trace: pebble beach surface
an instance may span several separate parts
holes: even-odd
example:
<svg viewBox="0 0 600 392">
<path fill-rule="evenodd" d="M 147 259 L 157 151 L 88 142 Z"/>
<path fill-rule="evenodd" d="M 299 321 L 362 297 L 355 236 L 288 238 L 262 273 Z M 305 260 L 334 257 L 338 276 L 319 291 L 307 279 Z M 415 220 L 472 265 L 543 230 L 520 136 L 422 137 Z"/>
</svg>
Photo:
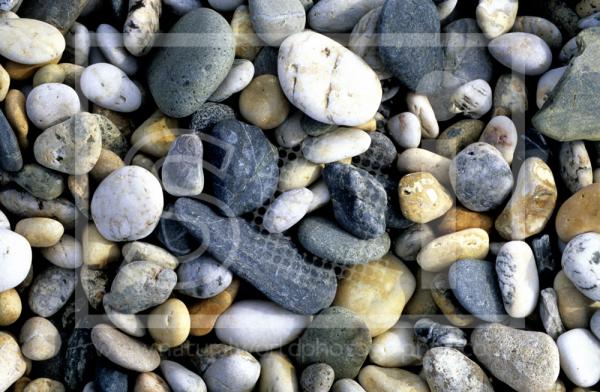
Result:
<svg viewBox="0 0 600 392">
<path fill-rule="evenodd" d="M 0 0 L 0 392 L 600 392 L 600 0 Z"/>
</svg>

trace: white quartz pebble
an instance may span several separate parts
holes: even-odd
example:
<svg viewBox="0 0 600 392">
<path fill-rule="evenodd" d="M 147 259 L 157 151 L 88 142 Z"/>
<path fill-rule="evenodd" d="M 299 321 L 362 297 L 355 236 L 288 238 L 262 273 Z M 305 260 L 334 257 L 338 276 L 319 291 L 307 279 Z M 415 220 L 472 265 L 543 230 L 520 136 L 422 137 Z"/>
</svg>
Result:
<svg viewBox="0 0 600 392">
<path fill-rule="evenodd" d="M 594 337 L 591 332 L 586 329 L 578 328 L 566 332 L 559 336 L 557 340 L 557 344 L 559 351 L 561 368 L 571 382 L 581 387 L 590 387 L 596 384 L 600 379 L 600 341 Z"/>
<path fill-rule="evenodd" d="M 255 70 L 252 62 L 244 59 L 235 59 L 231 69 L 225 79 L 211 96 L 208 101 L 215 102 L 220 102 L 225 100 L 234 94 L 241 91 L 252 81 Z"/>
<path fill-rule="evenodd" d="M 421 134 L 423 138 L 436 138 L 439 134 L 439 126 L 433 109 L 427 97 L 424 95 L 413 93 L 409 93 L 406 98 L 408 107 L 411 112 L 418 117 L 421 125 Z"/>
<path fill-rule="evenodd" d="M 394 141 L 403 148 L 415 148 L 419 146 L 421 142 L 421 124 L 418 117 L 414 114 L 410 112 L 404 112 L 390 118 L 387 124 L 387 127 Z"/>
<path fill-rule="evenodd" d="M 66 47 L 65 39 L 58 29 L 48 23 L 34 19 L 20 18 L 0 18 L 0 56 L 21 64 L 42 64 L 59 59 Z"/>
<path fill-rule="evenodd" d="M 289 229 L 301 220 L 307 213 L 313 199 L 313 194 L 308 188 L 300 188 L 286 191 L 276 198 L 265 213 L 263 220 L 263 225 L 265 229 L 271 233 L 281 233 Z"/>
<path fill-rule="evenodd" d="M 82 74 L 81 79 L 81 89 L 86 98 L 98 105 L 104 108 L 120 112 L 131 112 L 137 110 L 141 105 L 142 96 L 140 90 L 133 81 L 131 81 L 123 71 L 111 64 L 105 63 L 97 63 L 87 67 Z"/>
<path fill-rule="evenodd" d="M 413 327 L 408 321 L 400 321 L 388 331 L 374 338 L 373 342 L 369 355 L 370 360 L 375 364 L 384 367 L 402 367 L 420 364 L 424 352 L 421 351 L 415 336 Z"/>
<path fill-rule="evenodd" d="M 362 154 L 370 147 L 371 139 L 367 133 L 359 129 L 353 128 L 346 128 L 340 127 L 334 131 L 315 137 L 309 137 L 304 140 L 302 144 L 302 152 L 305 158 L 310 161 L 317 164 L 330 163 L 353 157 Z"/>
<path fill-rule="evenodd" d="M 96 34 L 96 42 L 102 53 L 108 61 L 120 69 L 128 75 L 132 75 L 137 72 L 138 66 L 137 59 L 130 54 L 124 47 L 123 40 L 123 34 L 110 25 L 108 24 L 100 24 L 97 29 Z"/>
<path fill-rule="evenodd" d="M 21 235 L 6 229 L 0 229 L 0 292 L 16 287 L 27 277 L 31 266 L 32 258 L 32 252 L 31 247 L 27 240 Z"/>
<path fill-rule="evenodd" d="M 543 73 L 549 69 L 552 63 L 552 53 L 546 42 L 539 37 L 530 33 L 514 32 L 505 34 L 491 41 L 488 46 L 490 52 L 495 59 L 505 66 L 523 75 L 538 75 Z"/>
<path fill-rule="evenodd" d="M 539 292 L 539 279 L 535 259 L 532 251 L 528 244 L 522 241 L 510 241 L 502 246 L 496 259 L 496 271 L 504 305 L 506 311 L 511 317 L 518 318 L 526 317 L 532 313 L 536 308 Z"/>
<path fill-rule="evenodd" d="M 58 83 L 45 83 L 34 88 L 27 97 L 26 106 L 27 116 L 37 128 L 44 129 L 68 119 L 70 117 L 80 111 L 81 107 L 79 97 L 74 89 L 66 85 Z"/>
</svg>

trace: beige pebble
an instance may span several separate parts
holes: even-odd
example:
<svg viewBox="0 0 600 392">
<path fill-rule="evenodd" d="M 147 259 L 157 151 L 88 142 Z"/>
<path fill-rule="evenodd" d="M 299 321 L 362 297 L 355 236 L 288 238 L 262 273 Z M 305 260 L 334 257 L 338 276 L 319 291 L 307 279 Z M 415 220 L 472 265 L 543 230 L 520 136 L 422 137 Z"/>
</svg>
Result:
<svg viewBox="0 0 600 392">
<path fill-rule="evenodd" d="M 497 148 L 510 166 L 512 162 L 515 150 L 517 146 L 518 136 L 516 128 L 511 119 L 505 116 L 497 116 L 492 118 L 486 126 L 478 141 L 487 143 Z"/>
<path fill-rule="evenodd" d="M 283 192 L 288 190 L 301 188 L 309 186 L 316 181 L 319 177 L 322 169 L 321 165 L 316 164 L 309 161 L 302 157 L 297 157 L 295 160 L 289 161 L 280 168 L 280 173 L 278 186 L 278 190 Z"/>
<path fill-rule="evenodd" d="M 397 164 L 397 170 L 404 173 L 425 172 L 430 172 L 441 184 L 450 184 L 449 175 L 449 169 L 451 160 L 445 157 L 421 148 L 409 148 L 398 155 Z"/>
<path fill-rule="evenodd" d="M 111 151 L 106 149 L 102 149 L 98 160 L 90 172 L 91 176 L 98 182 L 100 182 L 114 171 L 125 166 L 125 164 L 121 158 L 118 155 Z"/>
<path fill-rule="evenodd" d="M 88 267 L 103 269 L 110 263 L 118 261 L 121 255 L 119 247 L 117 244 L 104 238 L 99 232 L 94 224 L 90 222 L 84 229 L 82 233 L 83 257 L 84 262 Z"/>
<path fill-rule="evenodd" d="M 86 67 L 80 65 L 69 63 L 61 63 L 57 65 L 59 65 L 61 69 L 64 74 L 64 79 L 63 83 L 68 85 L 74 88 L 79 85 L 81 76 Z"/>
<path fill-rule="evenodd" d="M 461 206 L 457 206 L 450 209 L 440 220 L 437 227 L 438 231 L 443 234 L 447 234 L 471 228 L 479 228 L 484 230 L 489 233 L 490 233 L 493 227 L 493 219 L 489 216 L 483 213 L 471 211 Z"/>
<path fill-rule="evenodd" d="M 436 140 L 436 152 L 441 155 L 450 159 L 457 155 L 460 151 L 470 144 L 476 142 L 480 136 L 485 125 L 482 121 L 474 119 L 465 119 L 454 123 L 443 131 Z"/>
<path fill-rule="evenodd" d="M 435 275 L 434 273 L 422 269 L 418 269 L 416 276 L 417 289 L 409 301 L 406 305 L 403 313 L 408 316 L 408 319 L 415 321 L 422 318 L 426 315 L 434 315 L 439 313 L 437 306 L 433 300 L 431 293 L 432 281 Z"/>
<path fill-rule="evenodd" d="M 46 63 L 29 65 L 27 64 L 22 64 L 12 61 L 7 61 L 5 64 L 5 70 L 9 73 L 11 80 L 16 81 L 23 81 L 28 79 L 32 77 L 38 69 L 48 64 L 57 64 L 60 58 L 57 58 Z"/>
<path fill-rule="evenodd" d="M 77 209 L 87 217 L 89 217 L 89 194 L 90 190 L 89 177 L 87 173 L 82 175 L 69 175 L 67 183 L 69 191 L 73 197 Z"/>
<path fill-rule="evenodd" d="M 48 247 L 57 244 L 64 232 L 64 226 L 59 222 L 50 218 L 37 217 L 35 218 L 28 218 L 20 220 L 15 227 L 15 231 L 25 237 L 32 247 Z"/>
<path fill-rule="evenodd" d="M 155 373 L 152 372 L 140 373 L 136 379 L 134 387 L 133 392 L 169 392 L 171 391 L 168 385 L 164 379 Z"/>
<path fill-rule="evenodd" d="M 0 63 L 0 102 L 4 101 L 9 90 L 10 84 L 10 77 L 8 73 Z"/>
<path fill-rule="evenodd" d="M 27 137 L 29 129 L 29 125 L 26 113 L 26 99 L 24 95 L 21 91 L 12 88 L 7 94 L 5 101 L 5 112 L 7 119 L 15 132 L 21 149 L 26 149 L 29 144 Z"/>
<path fill-rule="evenodd" d="M 134 131 L 131 137 L 131 142 L 134 149 L 153 156 L 159 158 L 166 156 L 171 145 L 178 135 L 175 132 L 178 126 L 178 120 L 167 117 L 159 111 L 156 111 Z"/>
<path fill-rule="evenodd" d="M 186 306 L 183 302 L 177 299 L 169 299 L 164 303 L 153 309 L 148 318 L 148 324 L 149 332 L 155 341 L 160 351 L 166 351 L 167 349 L 181 345 L 187 338 L 190 332 L 190 315 Z"/>
<path fill-rule="evenodd" d="M 244 5 L 240 5 L 234 12 L 231 22 L 231 27 L 234 35 L 235 45 L 235 51 L 236 57 L 252 61 L 265 44 L 258 36 L 255 32 L 252 25 L 248 6 Z"/>
<path fill-rule="evenodd" d="M 408 219 L 417 223 L 427 223 L 436 219 L 443 215 L 452 207 L 453 201 L 451 194 L 441 185 L 433 175 L 427 172 L 419 172 L 406 175 L 401 179 L 398 188 L 398 192 L 402 214 Z"/>
<path fill-rule="evenodd" d="M 19 340 L 22 353 L 28 358 L 35 361 L 43 361 L 54 357 L 59 353 L 61 345 L 61 338 L 57 329 L 49 320 L 41 317 L 32 317 L 25 322 L 21 328 Z"/>
<path fill-rule="evenodd" d="M 70 235 L 64 234 L 56 244 L 52 246 L 41 249 L 41 255 L 53 264 L 62 268 L 73 269 L 79 268 L 83 264 L 82 253 L 82 248 L 80 243 L 77 239 Z"/>
<path fill-rule="evenodd" d="M 0 331 L 0 353 L 3 353 L 0 356 L 0 390 L 5 391 L 16 381 L 22 377 L 25 374 L 27 366 L 25 358 L 22 354 L 17 341 L 8 333 Z"/>
<path fill-rule="evenodd" d="M 359 382 L 366 392 L 399 392 L 403 391 L 410 392 L 430 392 L 426 382 L 417 375 L 406 370 L 393 368 L 384 368 L 372 365 L 363 368 L 360 372 L 358 378 Z"/>
<path fill-rule="evenodd" d="M 492 108 L 493 100 L 492 90 L 490 86 L 485 80 L 477 79 L 464 84 L 455 90 L 450 99 L 450 112 L 457 114 L 461 113 L 471 118 L 479 118 L 488 112 Z"/>
<path fill-rule="evenodd" d="M 414 114 L 410 112 L 402 112 L 390 118 L 386 125 L 392 137 L 397 144 L 404 148 L 415 148 L 419 146 L 421 142 L 421 125 L 418 117 Z"/>
<path fill-rule="evenodd" d="M 63 83 L 65 79 L 65 73 L 63 69 L 60 65 L 56 64 L 48 64 L 38 69 L 35 73 L 33 80 L 33 86 L 35 87 L 45 83 Z"/>
<path fill-rule="evenodd" d="M 575 8 L 577 15 L 582 18 L 592 15 L 600 10 L 600 0 L 581 0 L 576 4 Z"/>
<path fill-rule="evenodd" d="M 417 262 L 424 270 L 434 272 L 439 272 L 447 268 L 456 261 L 460 259 L 485 259 L 489 251 L 489 237 L 486 231 L 478 228 L 467 229 L 439 237 L 429 243 L 423 247 L 417 256 Z"/>
<path fill-rule="evenodd" d="M 13 384 L 12 389 L 13 387 L 12 392 L 22 392 L 24 391 L 26 386 L 31 382 L 31 379 L 27 377 L 22 377 Z"/>
<path fill-rule="evenodd" d="M 417 116 L 421 125 L 421 134 L 423 138 L 436 138 L 439 134 L 439 126 L 433 109 L 427 97 L 424 95 L 413 93 L 408 93 L 406 100 L 410 112 Z"/>
<path fill-rule="evenodd" d="M 277 351 L 272 351 L 262 355 L 260 359 L 261 370 L 258 388 L 258 392 L 299 392 L 296 370 L 294 366 L 287 356 Z"/>
<path fill-rule="evenodd" d="M 7 326 L 12 324 L 18 320 L 21 314 L 22 309 L 22 305 L 20 297 L 18 292 L 14 289 L 10 289 L 0 293 L 0 326 Z"/>
<path fill-rule="evenodd" d="M 39 378 L 32 381 L 24 388 L 23 392 L 64 392 L 66 387 L 60 382 L 52 379 L 46 378 Z"/>
<path fill-rule="evenodd" d="M 512 27 L 516 19 L 518 8 L 518 0 L 480 0 L 476 10 L 476 18 L 479 26 L 488 39 L 493 39 L 509 31 Z"/>
<path fill-rule="evenodd" d="M 554 277 L 553 287 L 557 294 L 558 306 L 561 320 L 567 329 L 583 328 L 587 328 L 590 320 L 595 310 L 600 309 L 600 301 L 595 302 L 585 296 L 575 287 L 562 270 Z"/>
<path fill-rule="evenodd" d="M 279 84 L 278 78 L 274 75 L 265 74 L 257 77 L 240 93 L 239 106 L 241 114 L 246 120 L 260 128 L 266 130 L 276 128 L 284 122 L 288 115 L 290 110 L 290 106 Z"/>
</svg>

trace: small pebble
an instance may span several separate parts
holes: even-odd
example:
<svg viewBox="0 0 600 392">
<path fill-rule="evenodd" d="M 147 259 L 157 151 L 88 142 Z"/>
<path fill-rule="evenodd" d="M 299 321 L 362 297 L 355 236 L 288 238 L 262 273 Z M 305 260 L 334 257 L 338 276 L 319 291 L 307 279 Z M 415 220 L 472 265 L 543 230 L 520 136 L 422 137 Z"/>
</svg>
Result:
<svg viewBox="0 0 600 392">
<path fill-rule="evenodd" d="M 570 381 L 581 387 L 591 387 L 600 381 L 600 368 L 596 366 L 600 358 L 600 342 L 587 330 L 582 328 L 578 328 L 566 332 L 559 336 L 556 343 L 560 354 L 560 364 L 562 369 Z"/>
<path fill-rule="evenodd" d="M 23 392 L 65 392 L 64 386 L 62 383 L 52 379 L 46 378 L 38 378 L 33 380 L 25 386 Z"/>
<path fill-rule="evenodd" d="M 560 48 L 563 38 L 559 29 L 555 24 L 548 20 L 541 17 L 533 16 L 518 16 L 516 19 L 512 29 L 513 32 L 521 32 L 530 33 L 538 36 L 546 42 L 551 49 L 555 50 Z"/>
<path fill-rule="evenodd" d="M 406 149 L 419 147 L 421 140 L 421 126 L 419 118 L 411 112 L 404 112 L 390 118 L 387 123 L 387 127 L 394 141 L 401 147 Z"/>
<path fill-rule="evenodd" d="M 375 364 L 384 367 L 402 367 L 420 364 L 424 352 L 418 343 L 412 325 L 406 321 L 398 321 L 392 328 L 380 335 L 374 338 L 369 355 L 369 359 Z"/>
<path fill-rule="evenodd" d="M 147 372 L 143 373 L 140 373 L 136 379 L 134 388 L 133 392 L 170 392 L 170 389 L 164 379 L 156 374 L 151 372 Z"/>
<path fill-rule="evenodd" d="M 26 238 L 19 234 L 8 229 L 0 229 L 0 292 L 16 287 L 24 281 L 28 273 L 32 263 L 32 254 L 31 247 Z"/>
<path fill-rule="evenodd" d="M 29 291 L 28 303 L 31 310 L 36 314 L 42 317 L 51 317 L 63 308 L 75 290 L 77 279 L 75 271 L 53 266 L 44 270 L 35 277 Z"/>
<path fill-rule="evenodd" d="M 192 196 L 199 195 L 202 191 L 204 187 L 204 176 L 202 168 L 203 147 L 201 139 L 195 134 L 189 135 L 181 135 L 172 144 L 162 166 L 162 180 L 165 191 L 174 196 Z"/>
<path fill-rule="evenodd" d="M 0 48 L 0 55 L 9 60 L 22 64 L 44 64 L 60 57 L 65 49 L 66 45 L 65 40 L 61 33 L 53 26 L 40 20 L 24 18 L 3 19 L 0 24 L 0 34 L 3 38 Z"/>
<path fill-rule="evenodd" d="M 260 364 L 250 353 L 222 344 L 211 344 L 202 348 L 192 360 L 195 366 L 200 372 L 204 381 L 205 381 L 209 391 L 216 390 L 248 392 L 252 391 L 258 380 L 260 373 Z"/>
<path fill-rule="evenodd" d="M 14 289 L 8 289 L 0 292 L 0 326 L 8 326 L 12 324 L 18 320 L 21 314 L 22 310 L 22 303 L 18 292 Z"/>
<path fill-rule="evenodd" d="M 565 332 L 565 328 L 563 324 L 560 316 L 556 291 L 550 287 L 543 289 L 540 293 L 540 318 L 547 334 L 556 340 L 558 336 Z"/>
<path fill-rule="evenodd" d="M 311 191 L 306 188 L 300 188 L 287 191 L 278 196 L 269 207 L 266 212 L 263 219 L 263 227 L 271 233 L 281 233 L 287 230 L 300 221 L 307 213 L 313 199 L 313 195 Z"/>
<path fill-rule="evenodd" d="M 594 233 L 584 233 L 577 236 L 570 240 L 563 252 L 561 263 L 565 274 L 578 289 L 587 297 L 595 301 L 600 301 L 600 289 L 597 278 L 600 273 L 600 234 Z"/>
<path fill-rule="evenodd" d="M 214 297 L 197 302 L 189 307 L 191 322 L 191 327 L 190 336 L 204 336 L 211 332 L 218 318 L 233 302 L 239 288 L 240 282 L 238 279 L 234 279 L 227 289 Z"/>
<path fill-rule="evenodd" d="M 172 298 L 167 300 L 152 310 L 149 315 L 147 323 L 150 336 L 154 339 L 156 347 L 160 351 L 166 351 L 171 348 L 176 347 L 184 343 L 189 335 L 191 322 L 189 313 L 185 304 L 179 299 Z"/>
<path fill-rule="evenodd" d="M 142 100 L 141 92 L 137 85 L 127 77 L 123 71 L 113 65 L 106 63 L 99 63 L 88 66 L 82 74 L 80 80 L 82 93 L 88 99 L 94 103 L 102 107 L 119 112 L 132 112 L 136 110 L 141 106 Z"/>
<path fill-rule="evenodd" d="M 41 317 L 32 317 L 25 322 L 21 328 L 19 340 L 21 346 L 21 350 L 24 356 L 35 361 L 41 361 L 49 359 L 55 356 L 59 353 L 61 346 L 61 338 L 57 329 L 50 321 Z"/>
<path fill-rule="evenodd" d="M 432 107 L 427 97 L 419 94 L 409 93 L 407 96 L 407 104 L 410 111 L 411 112 L 418 117 L 421 125 L 421 136 L 424 138 L 436 138 L 439 133 L 439 127 Z"/>
<path fill-rule="evenodd" d="M 34 88 L 27 97 L 26 105 L 27 115 L 29 119 L 33 122 L 35 126 L 41 129 L 45 129 L 66 120 L 73 115 L 80 111 L 80 101 L 78 95 L 71 87 L 58 83 L 47 83 Z"/>
<path fill-rule="evenodd" d="M 308 160 L 316 164 L 324 164 L 336 162 L 359 155 L 367 151 L 371 143 L 371 139 L 367 133 L 357 128 L 345 128 L 341 127 L 333 131 L 317 137 L 307 137 L 302 143 L 302 154 Z"/>
<path fill-rule="evenodd" d="M 397 164 L 397 169 L 402 173 L 410 173 L 426 171 L 432 174 L 441 184 L 450 184 L 449 171 L 451 160 L 443 156 L 437 154 L 425 149 L 419 148 L 409 148 L 398 155 Z"/>
<path fill-rule="evenodd" d="M 32 247 L 48 247 L 57 244 L 64 232 L 64 228 L 62 224 L 54 219 L 46 218 L 26 218 L 16 223 L 15 232 L 24 236 Z"/>
<path fill-rule="evenodd" d="M 505 116 L 495 116 L 489 121 L 479 139 L 480 142 L 487 143 L 497 148 L 503 156 L 509 165 L 512 163 L 515 150 L 517 146 L 518 136 L 516 128 L 511 119 Z"/>
<path fill-rule="evenodd" d="M 249 0 L 249 8 L 252 25 L 258 36 L 267 44 L 273 46 L 279 46 L 288 37 L 303 30 L 306 22 L 306 14 L 304 8 L 299 0 Z"/>
<path fill-rule="evenodd" d="M 549 98 L 554 88 L 562 77 L 567 67 L 563 66 L 558 68 L 551 69 L 542 75 L 538 81 L 536 93 L 536 104 L 539 110 L 544 104 Z"/>
<path fill-rule="evenodd" d="M 328 392 L 331 388 L 334 382 L 335 376 L 333 368 L 325 363 L 316 363 L 305 368 L 300 378 L 300 386 L 304 392 Z"/>
<path fill-rule="evenodd" d="M 253 78 L 254 74 L 254 66 L 251 61 L 243 59 L 235 59 L 231 69 L 225 79 L 211 96 L 208 101 L 215 102 L 221 102 L 227 99 L 233 95 L 245 89 L 249 85 Z M 232 22 L 232 28 L 233 26 L 233 20 Z M 280 93 L 280 88 L 278 92 Z"/>
<path fill-rule="evenodd" d="M 347 379 L 341 379 L 336 381 L 331 390 L 331 392 L 365 392 L 365 390 L 361 387 L 359 383 L 351 379 L 345 378 Z"/>
<path fill-rule="evenodd" d="M 159 0 L 147 0 L 140 3 L 134 3 L 130 4 L 129 10 L 123 31 L 123 44 L 128 51 L 135 56 L 141 56 L 146 54 L 152 49 L 155 39 L 155 34 L 159 29 L 159 19 L 162 9 L 162 2 Z"/>
<path fill-rule="evenodd" d="M 569 190 L 574 193 L 587 186 L 593 183 L 593 173 L 590 158 L 583 141 L 574 141 L 570 142 L 562 142 L 559 154 L 560 167 L 560 171 L 563 181 Z"/>
<path fill-rule="evenodd" d="M 593 301 L 581 293 L 568 278 L 562 269 L 556 275 L 553 283 L 553 287 L 556 292 L 558 301 L 558 306 L 561 319 L 566 329 L 583 328 L 587 328 L 591 317 L 594 311 L 592 306 Z"/>
<path fill-rule="evenodd" d="M 484 392 L 491 392 L 494 390 L 487 376 L 478 364 L 474 362 L 457 350 L 452 348 L 442 347 L 436 347 L 428 351 L 423 358 L 423 367 L 426 380 L 432 391 L 470 390 Z"/>
<path fill-rule="evenodd" d="M 431 241 L 421 248 L 416 259 L 421 268 L 427 271 L 434 272 L 439 272 L 449 267 L 458 260 L 465 259 L 483 259 L 487 256 L 489 249 L 489 237 L 486 231 L 477 228 L 463 230 L 438 237 Z"/>
<path fill-rule="evenodd" d="M 408 228 L 398 236 L 394 242 L 394 252 L 400 259 L 408 261 L 416 261 L 417 255 L 423 246 L 435 239 L 435 235 L 431 227 L 428 225 L 415 224 Z"/>
<path fill-rule="evenodd" d="M 457 88 L 450 98 L 450 111 L 453 113 L 461 113 L 469 117 L 477 119 L 487 113 L 492 107 L 492 89 L 486 81 L 479 79 L 467 83 Z"/>
<path fill-rule="evenodd" d="M 599 207 L 596 202 L 600 196 L 600 184 L 592 184 L 580 190 L 565 201 L 560 207 L 557 214 L 555 223 L 556 231 L 561 241 L 567 242 L 575 236 L 582 233 L 589 232 L 600 232 L 600 220 L 596 219 L 590 219 L 590 216 L 596 216 Z"/>
<path fill-rule="evenodd" d="M 265 44 L 257 35 L 253 27 L 248 6 L 244 5 L 239 5 L 233 14 L 231 21 L 231 27 L 233 32 L 235 44 L 235 51 L 236 57 L 250 61 L 254 60 L 261 49 Z"/>
<path fill-rule="evenodd" d="M 182 263 L 177 270 L 178 280 L 177 290 L 182 293 L 189 296 L 200 299 L 213 297 L 219 294 L 229 287 L 232 282 L 233 277 L 230 271 L 211 257 L 207 256 L 202 256 Z"/>
<path fill-rule="evenodd" d="M 296 392 L 299 390 L 298 386 L 298 382 L 294 366 L 287 356 L 277 351 L 272 351 L 262 355 L 260 359 L 261 371 L 258 390 L 260 392 L 280 391 L 283 392 Z"/>
<path fill-rule="evenodd" d="M 176 362 L 167 360 L 162 360 L 160 364 L 160 368 L 173 392 L 207 392 L 206 385 L 200 376 Z"/>
<path fill-rule="evenodd" d="M 504 0 L 500 1 L 488 0 L 480 0 L 476 10 L 477 23 L 488 39 L 492 39 L 496 38 L 509 31 L 513 27 L 517 15 L 518 5 L 518 0 Z"/>
<path fill-rule="evenodd" d="M 471 144 L 478 141 L 485 124 L 482 121 L 474 119 L 468 119 L 466 120 L 460 120 L 444 130 L 436 140 L 436 152 L 443 156 L 451 159 L 466 147 Z"/>
<path fill-rule="evenodd" d="M 494 39 L 490 42 L 488 47 L 492 56 L 502 64 L 511 69 L 523 75 L 540 75 L 549 69 L 552 62 L 552 54 L 550 49 L 546 43 L 542 39 L 535 35 L 527 33 L 516 32 L 514 33 L 508 33 Z M 518 50 L 513 49 L 518 47 Z"/>
<path fill-rule="evenodd" d="M 68 234 L 64 234 L 57 243 L 51 246 L 41 249 L 41 254 L 49 261 L 53 264 L 62 268 L 71 269 L 79 268 L 83 264 L 82 251 L 81 245 L 77 239 Z"/>
<path fill-rule="evenodd" d="M 257 126 L 262 129 L 267 130 L 274 129 L 283 123 L 289 114 L 289 104 L 280 87 L 277 77 L 273 75 L 261 75 L 254 79 L 240 94 L 239 105 L 241 115 L 250 123 Z"/>
<path fill-rule="evenodd" d="M 417 375 L 406 370 L 393 368 L 384 368 L 370 365 L 363 368 L 360 372 L 358 379 L 362 387 L 368 392 L 393 392 L 407 390 L 418 392 L 429 392 L 429 389 L 426 382 Z"/>
<path fill-rule="evenodd" d="M 402 213 L 408 219 L 417 223 L 427 223 L 436 219 L 443 215 L 451 208 L 453 201 L 450 194 L 435 178 L 432 174 L 425 172 L 419 172 L 417 173 L 412 173 L 402 177 L 398 186 L 398 191 Z"/>
</svg>

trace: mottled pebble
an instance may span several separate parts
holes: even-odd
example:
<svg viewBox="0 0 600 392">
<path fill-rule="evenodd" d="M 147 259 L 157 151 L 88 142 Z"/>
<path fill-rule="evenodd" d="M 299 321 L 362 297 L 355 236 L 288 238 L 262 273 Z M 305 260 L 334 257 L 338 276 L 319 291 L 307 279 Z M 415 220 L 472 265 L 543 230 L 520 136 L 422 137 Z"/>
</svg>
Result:
<svg viewBox="0 0 600 392">
<path fill-rule="evenodd" d="M 36 314 L 42 317 L 49 317 L 57 313 L 67 302 L 75 290 L 77 280 L 77 276 L 75 271 L 58 267 L 49 267 L 36 276 L 30 288 L 28 302 L 30 309 Z"/>
<path fill-rule="evenodd" d="M 505 310 L 511 317 L 518 318 L 527 317 L 534 311 L 538 301 L 539 289 L 539 280 L 534 255 L 528 244 L 522 241 L 510 241 L 502 246 L 496 258 L 496 270 Z"/>
<path fill-rule="evenodd" d="M 196 298 L 210 298 L 219 294 L 229 287 L 232 282 L 233 277 L 230 271 L 211 257 L 205 255 L 189 260 L 181 264 L 177 270 L 178 282 L 176 289 L 183 294 Z"/>
</svg>

